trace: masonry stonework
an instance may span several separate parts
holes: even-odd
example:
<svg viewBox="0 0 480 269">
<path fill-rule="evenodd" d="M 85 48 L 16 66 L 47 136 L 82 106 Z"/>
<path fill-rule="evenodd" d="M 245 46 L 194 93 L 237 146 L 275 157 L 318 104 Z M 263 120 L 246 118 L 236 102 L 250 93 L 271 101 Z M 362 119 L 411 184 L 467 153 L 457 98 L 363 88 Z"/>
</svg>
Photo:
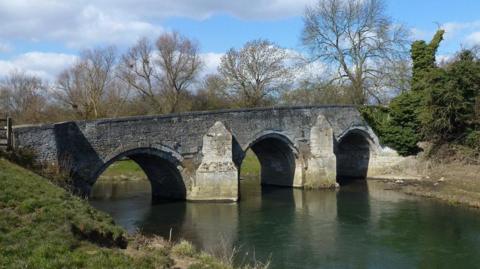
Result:
<svg viewBox="0 0 480 269">
<path fill-rule="evenodd" d="M 381 146 L 375 134 L 361 116 L 355 106 L 311 106 L 307 107 L 289 107 L 195 112 L 156 116 L 145 116 L 87 121 L 76 121 L 42 125 L 14 126 L 14 145 L 16 149 L 28 149 L 33 151 L 36 163 L 43 165 L 57 165 L 71 176 L 77 190 L 83 195 L 88 196 L 91 188 L 101 173 L 113 162 L 122 158 L 129 158 L 138 163 L 152 183 L 152 194 L 156 197 L 195 200 L 226 200 L 235 201 L 239 198 L 238 182 L 240 166 L 247 150 L 252 148 L 261 163 L 262 184 L 296 187 L 333 187 L 339 175 L 346 171 L 338 171 L 344 167 L 354 167 L 358 164 L 366 166 L 368 175 L 382 172 L 388 165 L 398 163 L 402 158 L 392 151 Z M 348 157 L 360 150 L 367 149 L 368 161 L 357 162 Z M 343 166 L 341 162 L 352 162 Z"/>
<path fill-rule="evenodd" d="M 193 181 L 191 191 L 188 195 L 188 200 L 227 200 L 236 201 L 238 198 L 238 172 L 232 158 L 232 135 L 221 122 L 216 122 L 209 130 L 207 134 L 203 137 L 202 160 L 196 171 L 196 175 Z"/>
</svg>

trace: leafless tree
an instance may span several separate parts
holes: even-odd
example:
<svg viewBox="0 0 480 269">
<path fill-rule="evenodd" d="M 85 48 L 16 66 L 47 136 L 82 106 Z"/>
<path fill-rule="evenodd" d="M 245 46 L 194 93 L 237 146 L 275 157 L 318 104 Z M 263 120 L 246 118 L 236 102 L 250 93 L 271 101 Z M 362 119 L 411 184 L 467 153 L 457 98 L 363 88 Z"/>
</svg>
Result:
<svg viewBox="0 0 480 269">
<path fill-rule="evenodd" d="M 276 93 L 278 93 L 281 88 L 285 86 L 291 77 L 291 73 L 286 62 L 287 58 L 287 54 L 285 50 L 266 40 L 254 40 L 245 44 L 243 48 L 238 51 L 232 48 L 222 57 L 218 71 L 223 77 L 230 92 L 239 99 L 241 105 L 249 107 L 261 106 L 266 104 L 267 99 L 272 97 Z"/>
<path fill-rule="evenodd" d="M 161 79 L 157 65 L 153 58 L 154 56 L 154 49 L 150 41 L 146 38 L 142 38 L 123 55 L 119 67 L 119 78 L 141 95 L 150 105 L 153 110 L 153 112 L 162 113 L 161 84 L 160 85 Z"/>
<path fill-rule="evenodd" d="M 197 43 L 176 32 L 163 34 L 159 37 L 154 45 L 146 38 L 142 38 L 123 55 L 119 68 L 119 76 L 122 80 L 139 94 L 142 98 L 148 102 L 153 112 L 160 113 L 170 113 L 188 109 L 183 106 L 189 106 L 189 95 L 188 90 L 195 81 L 202 67 L 202 62 L 198 51 L 198 47 Z"/>
<path fill-rule="evenodd" d="M 114 79 L 114 69 L 116 58 L 115 48 L 109 46 L 109 48 L 88 50 L 82 52 L 78 61 L 74 66 L 65 70 L 58 76 L 56 86 L 56 97 L 61 101 L 69 106 L 83 119 L 92 119 L 107 116 L 107 107 L 106 97 L 109 96 L 111 97 L 112 83 Z"/>
<path fill-rule="evenodd" d="M 159 68 L 161 85 L 164 97 L 167 101 L 166 105 L 168 105 L 167 112 L 176 112 L 180 110 L 181 100 L 185 95 L 190 86 L 196 79 L 201 69 L 203 64 L 198 51 L 199 49 L 197 43 L 176 32 L 162 34 L 158 39 L 156 43 L 158 51 L 158 57 L 157 61 Z"/>
<path fill-rule="evenodd" d="M 388 75 L 385 66 L 399 61 L 404 61 L 408 56 L 407 46 L 408 42 L 407 38 L 408 34 L 402 25 L 393 23 L 391 19 L 385 14 L 385 5 L 383 0 L 321 0 L 315 5 L 306 9 L 304 20 L 304 28 L 302 38 L 303 44 L 307 46 L 310 50 L 312 60 L 321 60 L 334 66 L 336 71 L 332 81 L 341 84 L 347 84 L 351 89 L 351 103 L 362 104 L 367 103 L 371 97 L 378 102 L 382 101 L 377 91 L 389 90 L 383 83 L 383 78 Z"/>
<path fill-rule="evenodd" d="M 38 77 L 18 71 L 13 71 L 2 81 L 0 81 L 0 106 L 2 112 L 11 116 L 14 117 L 17 123 L 37 123 L 43 120 L 43 114 L 46 104 L 46 100 L 45 96 L 47 88 L 46 84 Z"/>
<path fill-rule="evenodd" d="M 341 86 L 331 84 L 327 81 L 324 81 L 320 79 L 316 79 L 312 80 L 306 80 L 300 81 L 294 89 L 287 91 L 282 94 L 281 100 L 282 104 L 289 105 L 307 105 L 330 104 L 348 104 L 350 101 L 346 93 L 347 89 Z"/>
<path fill-rule="evenodd" d="M 197 91 L 193 97 L 194 98 L 193 107 L 194 110 L 208 110 L 223 109 L 232 107 L 232 99 L 228 96 L 225 82 L 221 76 L 217 74 L 208 74 L 203 80 Z"/>
</svg>

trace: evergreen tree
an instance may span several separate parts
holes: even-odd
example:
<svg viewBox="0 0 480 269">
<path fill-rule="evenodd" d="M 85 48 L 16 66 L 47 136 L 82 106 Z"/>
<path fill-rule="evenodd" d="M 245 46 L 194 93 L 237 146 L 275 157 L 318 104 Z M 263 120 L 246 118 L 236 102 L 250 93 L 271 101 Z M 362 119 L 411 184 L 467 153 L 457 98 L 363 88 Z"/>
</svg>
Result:
<svg viewBox="0 0 480 269">
<path fill-rule="evenodd" d="M 423 80 L 428 86 L 425 90 L 425 104 L 422 108 L 421 118 L 422 130 L 425 136 L 440 142 L 448 142 L 463 139 L 467 133 L 477 128 L 476 123 L 476 101 L 480 92 L 480 62 L 470 50 L 464 50 L 458 55 L 456 60 L 448 65 L 443 69 L 437 68 L 427 73 Z"/>
</svg>

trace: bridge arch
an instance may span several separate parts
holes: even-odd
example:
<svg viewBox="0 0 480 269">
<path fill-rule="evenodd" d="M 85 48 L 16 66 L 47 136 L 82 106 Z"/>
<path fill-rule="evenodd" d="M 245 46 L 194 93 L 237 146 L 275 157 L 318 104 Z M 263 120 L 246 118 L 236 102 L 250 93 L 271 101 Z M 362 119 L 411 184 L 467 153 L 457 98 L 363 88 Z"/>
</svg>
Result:
<svg viewBox="0 0 480 269">
<path fill-rule="evenodd" d="M 254 152 L 258 159 L 261 167 L 261 184 L 264 185 L 291 186 L 290 187 L 294 185 L 295 166 L 296 155 L 298 155 L 298 151 L 290 139 L 285 135 L 279 132 L 271 131 L 263 132 L 256 135 L 252 142 L 250 142 L 244 151 L 245 153 L 249 148 Z"/>
<path fill-rule="evenodd" d="M 105 159 L 106 161 L 97 169 L 93 173 L 93 178 L 92 185 L 96 182 L 99 177 L 109 166 L 115 162 L 128 157 L 130 159 L 140 166 L 146 175 L 151 185 L 152 200 L 182 200 L 186 199 L 186 187 L 179 169 L 182 160 L 172 151 L 167 148 L 162 147 L 158 148 L 154 147 L 139 147 L 135 148 L 125 148 L 116 150 Z"/>
<path fill-rule="evenodd" d="M 340 135 L 335 146 L 335 153 L 337 160 L 337 181 L 343 183 L 346 181 L 357 179 L 366 179 L 368 172 L 369 164 L 371 157 L 376 151 L 376 147 L 375 138 L 370 135 L 368 131 L 363 128 L 350 128 Z"/>
</svg>

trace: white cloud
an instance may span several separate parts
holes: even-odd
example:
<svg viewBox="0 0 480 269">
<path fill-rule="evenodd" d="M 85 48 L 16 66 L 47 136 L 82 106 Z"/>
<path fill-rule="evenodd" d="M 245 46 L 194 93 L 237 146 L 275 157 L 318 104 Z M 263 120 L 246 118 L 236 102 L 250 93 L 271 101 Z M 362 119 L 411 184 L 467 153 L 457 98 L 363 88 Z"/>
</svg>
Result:
<svg viewBox="0 0 480 269">
<path fill-rule="evenodd" d="M 456 22 L 449 22 L 442 25 L 441 24 L 441 28 L 445 30 L 447 37 L 452 37 L 464 31 L 469 31 L 477 29 L 480 29 L 480 21 L 473 21 L 469 22 L 460 22 L 462 23 Z"/>
<path fill-rule="evenodd" d="M 217 69 L 220 64 L 221 60 L 221 57 L 225 54 L 221 53 L 204 53 L 200 55 L 204 63 L 204 65 L 201 76 L 199 77 L 202 77 L 209 74 L 217 73 Z"/>
<path fill-rule="evenodd" d="M 0 17 L 3 21 L 0 25 L 0 35 L 4 38 L 35 42 L 48 41 L 61 42 L 72 48 L 82 48 L 88 46 L 110 44 L 130 44 L 141 36 L 152 36 L 157 35 L 164 30 L 160 25 L 161 21 L 171 17 L 184 17 L 196 19 L 204 19 L 216 14 L 228 14 L 243 19 L 250 19 L 265 20 L 283 18 L 302 14 L 306 5 L 311 4 L 316 0 L 244 0 L 240 1 L 210 0 L 199 1 L 195 0 L 116 0 L 85 1 L 81 0 L 63 1 L 45 0 L 41 1 L 23 0 L 0 0 Z"/>
<path fill-rule="evenodd" d="M 0 27 L 0 32 L 3 38 L 22 40 L 33 42 L 49 41 L 60 42 L 72 48 L 82 48 L 97 45 L 114 44 L 121 45 L 130 44 L 141 36 L 152 35 L 158 35 L 163 29 L 144 20 L 131 16 L 129 9 L 116 11 L 112 8 L 86 4 L 80 1 L 67 1 L 63 2 L 53 1 L 27 1 L 23 0 L 5 1 L 0 0 L 0 16 L 2 20 Z M 112 7 L 117 5 L 115 1 L 111 1 Z"/>
<path fill-rule="evenodd" d="M 416 28 L 411 28 L 410 31 L 410 35 L 413 40 L 424 40 L 429 38 L 431 34 L 430 32 L 426 31 Z"/>
<path fill-rule="evenodd" d="M 466 41 L 468 45 L 480 45 L 480 31 L 469 34 L 466 38 Z"/>
<path fill-rule="evenodd" d="M 82 10 L 76 19 L 77 21 L 75 30 L 62 28 L 49 34 L 54 39 L 65 40 L 67 46 L 76 48 L 83 47 L 88 47 L 96 43 L 120 45 L 130 44 L 137 40 L 140 36 L 155 36 L 160 34 L 164 30 L 160 26 L 156 26 L 147 22 L 135 19 L 131 19 L 120 16 L 119 17 L 105 13 L 101 10 L 92 6 L 88 6 Z"/>
<path fill-rule="evenodd" d="M 63 46 L 76 50 L 98 46 L 112 45 L 129 46 L 143 36 L 153 38 L 166 30 L 161 25 L 164 20 L 173 17 L 184 17 L 200 20 L 208 18 L 216 14 L 228 14 L 238 18 L 250 20 L 269 20 L 301 15 L 306 5 L 312 4 L 317 0 L 245 0 L 239 1 L 217 0 L 101 0 L 74 0 L 68 1 L 46 0 L 0 0 L 0 17 L 3 21 L 0 25 L 0 52 L 4 53 L 12 51 L 14 44 L 29 43 L 34 46 L 38 44 L 58 44 L 59 49 Z M 71 62 L 75 56 L 59 53 L 30 52 L 14 56 L 9 60 L 0 60 L 0 75 L 4 75 L 14 69 L 24 70 L 48 79 L 52 79 L 60 68 Z M 204 73 L 215 73 L 220 61 L 221 53 L 205 53 L 201 56 L 205 59 Z"/>
<path fill-rule="evenodd" d="M 10 60 L 0 60 L 0 77 L 6 76 L 11 72 L 15 70 L 21 71 L 33 75 L 35 75 L 41 78 L 49 81 L 53 81 L 56 75 L 64 69 L 74 63 L 78 56 L 73 55 L 57 53 L 29 52 L 28 53 L 22 54 Z"/>
<path fill-rule="evenodd" d="M 164 0 L 160 1 L 150 0 L 141 0 L 133 1 L 129 0 L 117 1 L 112 5 L 113 1 L 103 0 L 100 5 L 104 7 L 112 7 L 117 11 L 128 10 L 153 18 L 165 18 L 174 16 L 198 19 L 204 19 L 216 14 L 226 13 L 239 18 L 246 19 L 257 19 L 261 20 L 276 19 L 294 16 L 302 14 L 306 5 L 310 5 L 316 2 L 316 0 L 243 0 L 239 1 L 221 0 Z"/>
<path fill-rule="evenodd" d="M 453 54 L 441 54 L 436 56 L 436 63 L 440 65 L 442 65 L 449 62 L 453 59 L 454 59 L 455 55 Z"/>
</svg>

